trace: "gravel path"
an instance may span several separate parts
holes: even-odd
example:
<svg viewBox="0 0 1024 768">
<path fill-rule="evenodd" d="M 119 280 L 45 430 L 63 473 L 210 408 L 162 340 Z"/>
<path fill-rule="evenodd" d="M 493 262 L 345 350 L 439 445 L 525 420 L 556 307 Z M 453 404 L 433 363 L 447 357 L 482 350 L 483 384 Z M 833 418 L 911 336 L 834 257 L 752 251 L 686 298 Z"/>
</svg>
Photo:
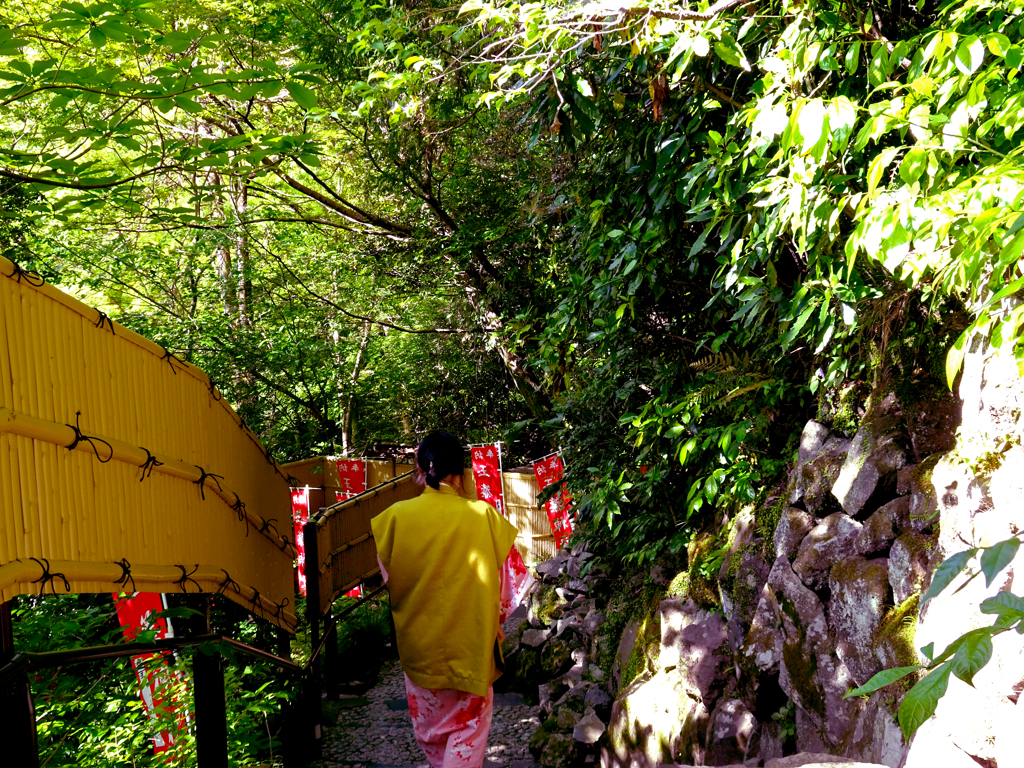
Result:
<svg viewBox="0 0 1024 768">
<path fill-rule="evenodd" d="M 341 710 L 337 722 L 328 724 L 324 735 L 322 760 L 314 764 L 318 768 L 331 768 L 338 766 L 368 768 L 427 766 L 424 754 L 415 740 L 407 706 L 403 673 L 400 664 L 395 660 L 386 664 L 381 671 L 379 682 L 363 696 L 343 697 L 342 704 L 347 707 Z M 540 725 L 539 707 L 526 705 L 519 694 L 495 694 L 494 712 L 485 768 L 536 768 L 527 749 L 528 739 Z M 506 631 L 510 631 L 522 619 L 515 617 L 506 622 Z"/>
</svg>

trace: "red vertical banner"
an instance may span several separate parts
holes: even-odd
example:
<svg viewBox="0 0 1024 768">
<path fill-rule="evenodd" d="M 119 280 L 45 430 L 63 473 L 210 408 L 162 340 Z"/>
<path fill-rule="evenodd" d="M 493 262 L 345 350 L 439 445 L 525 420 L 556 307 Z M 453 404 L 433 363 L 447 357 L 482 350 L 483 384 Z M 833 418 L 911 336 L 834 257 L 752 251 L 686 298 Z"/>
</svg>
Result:
<svg viewBox="0 0 1024 768">
<path fill-rule="evenodd" d="M 499 445 L 485 445 L 471 448 L 472 469 L 476 486 L 478 500 L 484 501 L 490 504 L 501 513 L 507 516 L 504 501 Z"/>
<path fill-rule="evenodd" d="M 544 504 L 548 516 L 557 548 L 561 548 L 564 541 L 568 540 L 572 532 L 571 520 L 569 513 L 572 497 L 562 488 Z M 554 454 L 534 463 L 533 467 L 538 481 L 539 488 L 542 492 L 546 487 L 562 479 L 564 469 L 560 455 Z"/>
<path fill-rule="evenodd" d="M 294 539 L 297 552 L 297 565 L 298 587 L 299 592 L 302 596 L 306 596 L 307 592 L 305 565 L 305 552 L 303 532 L 303 525 L 308 521 L 309 513 L 309 488 L 291 489 L 292 512 L 294 529 Z"/>
<path fill-rule="evenodd" d="M 175 702 L 164 698 L 172 690 L 170 685 L 181 681 L 167 663 L 171 656 L 169 650 L 158 653 L 141 654 L 130 658 L 139 686 L 144 709 L 152 722 L 167 721 L 166 714 L 176 710 Z M 167 619 L 154 616 L 165 609 L 161 595 L 157 593 L 137 593 L 123 597 L 114 592 L 115 608 L 126 642 L 134 642 L 141 631 L 155 631 L 155 640 L 174 636 Z M 153 737 L 155 755 L 167 752 L 174 743 L 174 734 L 168 731 L 158 730 Z M 184 729 L 186 721 L 179 717 L 179 725 Z"/>
<path fill-rule="evenodd" d="M 337 501 L 341 501 L 354 496 L 367 490 L 366 474 L 367 470 L 366 462 L 361 459 L 342 459 L 337 459 L 337 466 L 341 490 L 337 494 Z"/>
</svg>

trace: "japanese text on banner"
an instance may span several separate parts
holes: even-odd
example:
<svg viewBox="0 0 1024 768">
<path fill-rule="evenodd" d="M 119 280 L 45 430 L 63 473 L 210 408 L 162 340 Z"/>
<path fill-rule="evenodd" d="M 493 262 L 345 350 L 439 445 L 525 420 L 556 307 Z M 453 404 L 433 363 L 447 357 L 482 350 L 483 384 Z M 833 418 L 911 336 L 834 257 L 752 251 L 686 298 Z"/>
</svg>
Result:
<svg viewBox="0 0 1024 768">
<path fill-rule="evenodd" d="M 337 466 L 341 490 L 337 491 L 337 501 L 341 501 L 359 494 L 367 490 L 366 483 L 366 475 L 367 469 L 365 460 L 359 459 L 338 459 Z"/>
<path fill-rule="evenodd" d="M 471 452 L 473 473 L 477 491 L 478 500 L 484 501 L 495 507 L 498 511 L 507 516 L 505 508 L 503 486 L 500 465 L 500 445 L 486 445 L 471 448 Z"/>
<path fill-rule="evenodd" d="M 307 586 L 305 570 L 305 551 L 303 533 L 303 525 L 308 521 L 309 513 L 309 487 L 301 489 L 292 489 L 291 494 L 292 512 L 294 527 L 294 537 L 297 554 L 297 573 L 299 594 L 303 596 L 307 595 Z"/>
<path fill-rule="evenodd" d="M 555 541 L 556 547 L 561 548 L 562 544 L 571 536 L 572 528 L 570 513 L 572 498 L 563 487 L 544 504 L 548 516 Z M 533 467 L 537 478 L 540 491 L 548 486 L 562 479 L 564 468 L 560 456 L 555 454 L 534 463 Z"/>
</svg>

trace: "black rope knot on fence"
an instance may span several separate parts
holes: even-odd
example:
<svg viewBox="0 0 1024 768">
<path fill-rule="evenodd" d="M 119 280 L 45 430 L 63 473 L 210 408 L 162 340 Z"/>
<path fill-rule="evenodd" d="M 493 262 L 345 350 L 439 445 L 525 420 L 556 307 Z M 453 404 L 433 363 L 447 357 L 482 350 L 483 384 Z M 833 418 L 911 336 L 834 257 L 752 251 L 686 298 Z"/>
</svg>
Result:
<svg viewBox="0 0 1024 768">
<path fill-rule="evenodd" d="M 79 410 L 76 414 L 76 425 L 65 424 L 70 428 L 74 430 L 75 438 L 72 443 L 65 447 L 69 450 L 74 450 L 81 442 L 87 442 L 93 449 L 97 459 L 102 463 L 108 463 L 113 457 L 113 447 L 106 441 L 100 438 L 84 435 L 80 428 L 80 417 L 81 413 Z M 97 444 L 102 444 L 106 446 L 110 453 L 105 459 L 101 455 Z"/>
<path fill-rule="evenodd" d="M 213 397 L 215 402 L 222 400 L 223 398 L 222 394 L 219 391 L 212 378 L 208 378 L 208 388 L 210 392 Z"/>
<path fill-rule="evenodd" d="M 114 563 L 122 568 L 122 575 L 113 583 L 126 587 L 130 579 L 132 588 L 132 593 L 137 592 L 136 584 L 132 575 L 131 574 L 131 567 L 126 558 L 122 558 L 121 560 Z"/>
<path fill-rule="evenodd" d="M 288 606 L 290 602 L 289 598 L 285 597 L 281 603 L 275 603 L 275 610 L 273 614 L 276 619 L 281 619 L 281 614 L 284 608 Z"/>
<path fill-rule="evenodd" d="M 109 326 L 111 333 L 116 336 L 114 325 L 110 317 L 105 313 L 103 311 L 97 310 L 98 316 L 97 322 L 93 325 L 101 330 L 105 325 Z"/>
<path fill-rule="evenodd" d="M 154 468 L 165 465 L 164 463 L 157 460 L 155 456 L 149 452 L 147 448 L 141 447 L 139 448 L 146 452 L 147 458 L 145 462 L 140 466 L 142 470 L 142 475 L 140 478 L 140 482 L 150 477 Z"/>
<path fill-rule="evenodd" d="M 249 521 L 248 516 L 246 513 L 246 505 L 235 492 L 235 502 L 231 507 L 232 510 L 236 511 L 239 521 L 244 521 L 246 526 L 246 531 L 245 536 L 248 537 L 249 529 Z"/>
<path fill-rule="evenodd" d="M 283 552 L 289 547 L 294 545 L 287 535 L 279 535 L 282 542 L 279 546 L 279 549 Z"/>
<path fill-rule="evenodd" d="M 219 482 L 219 479 L 224 479 L 224 476 L 206 472 L 203 467 L 196 465 L 196 466 L 201 472 L 200 478 L 193 483 L 199 485 L 202 499 L 205 500 L 205 483 L 208 478 L 212 478 L 218 489 L 223 493 L 223 489 Z"/>
<path fill-rule="evenodd" d="M 225 575 L 225 579 L 219 583 L 219 587 L 216 593 L 222 595 L 230 588 L 233 588 L 237 595 L 241 590 L 239 585 L 229 574 L 226 570 L 221 569 Z"/>
<path fill-rule="evenodd" d="M 56 595 L 54 580 L 60 578 L 63 582 L 67 593 L 71 591 L 69 582 L 63 573 L 51 573 L 49 569 L 50 567 L 49 561 L 45 558 L 38 559 L 34 557 L 29 558 L 34 561 L 39 565 L 43 572 L 40 578 L 30 583 L 40 583 L 40 594 L 43 594 L 46 584 L 49 583 L 52 593 Z"/>
<path fill-rule="evenodd" d="M 258 610 L 260 612 L 261 616 L 265 616 L 265 611 L 263 607 L 261 597 L 259 591 L 253 587 L 254 594 L 250 601 L 254 609 L 254 611 Z"/>
<path fill-rule="evenodd" d="M 175 367 L 174 363 L 177 362 L 184 368 L 184 361 L 182 360 L 165 347 L 160 347 L 165 351 L 160 361 L 167 361 L 173 373 L 176 375 L 178 371 Z"/>
<path fill-rule="evenodd" d="M 280 533 L 278 532 L 276 528 L 273 524 L 276 520 L 275 518 L 267 519 L 261 517 L 262 523 L 259 533 L 266 533 L 272 528 L 274 535 L 280 537 Z"/>
<path fill-rule="evenodd" d="M 13 270 L 11 274 L 6 276 L 19 282 L 23 281 L 34 287 L 42 287 L 45 283 L 45 279 L 37 272 L 31 270 L 27 270 L 20 266 L 17 262 L 13 262 Z"/>
<path fill-rule="evenodd" d="M 174 583 L 181 587 L 183 593 L 187 593 L 186 584 L 190 582 L 196 585 L 198 592 L 203 592 L 202 587 L 195 580 L 190 577 L 197 572 L 199 568 L 198 563 L 191 572 L 187 571 L 186 567 L 177 563 L 174 567 L 179 568 L 182 572 L 182 576 L 177 580 Z"/>
</svg>

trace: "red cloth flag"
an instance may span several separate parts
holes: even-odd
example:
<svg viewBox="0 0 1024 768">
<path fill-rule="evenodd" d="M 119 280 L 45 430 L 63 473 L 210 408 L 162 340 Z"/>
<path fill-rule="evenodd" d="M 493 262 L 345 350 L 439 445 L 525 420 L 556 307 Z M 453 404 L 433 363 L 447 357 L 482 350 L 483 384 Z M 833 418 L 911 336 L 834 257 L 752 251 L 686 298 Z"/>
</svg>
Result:
<svg viewBox="0 0 1024 768">
<path fill-rule="evenodd" d="M 304 597 L 307 593 L 307 586 L 305 570 L 305 553 L 303 531 L 303 525 L 308 521 L 309 513 L 309 488 L 292 489 L 291 494 L 292 512 L 294 528 L 294 539 L 297 552 L 297 572 L 299 593 Z"/>
<path fill-rule="evenodd" d="M 174 702 L 163 699 L 169 683 L 181 682 L 179 678 L 167 665 L 166 660 L 172 655 L 168 650 L 157 653 L 140 654 L 130 659 L 140 687 L 140 696 L 143 702 L 143 706 L 151 721 L 156 722 L 160 714 L 175 710 Z M 173 636 L 172 628 L 164 617 L 154 618 L 155 614 L 165 609 L 160 593 L 140 593 L 122 597 L 114 592 L 116 613 L 126 642 L 134 642 L 141 631 L 155 631 L 155 640 Z M 174 743 L 174 735 L 167 731 L 158 731 L 153 737 L 155 754 L 166 752 Z M 183 729 L 186 725 L 182 718 L 179 723 Z"/>
<path fill-rule="evenodd" d="M 562 544 L 571 536 L 572 528 L 569 512 L 571 505 L 572 498 L 563 487 L 545 503 L 545 508 L 548 515 L 556 547 L 561 548 Z M 560 480 L 565 472 L 560 455 L 555 454 L 535 462 L 533 466 L 540 490 Z"/>
<path fill-rule="evenodd" d="M 359 459 L 338 459 L 337 466 L 341 490 L 337 492 L 337 501 L 341 501 L 352 497 L 366 490 L 366 461 Z"/>
<path fill-rule="evenodd" d="M 500 466 L 500 447 L 496 445 L 477 446 L 471 449 L 473 475 L 476 486 L 478 499 L 490 504 L 501 513 L 506 516 L 504 500 L 502 477 Z"/>
</svg>

